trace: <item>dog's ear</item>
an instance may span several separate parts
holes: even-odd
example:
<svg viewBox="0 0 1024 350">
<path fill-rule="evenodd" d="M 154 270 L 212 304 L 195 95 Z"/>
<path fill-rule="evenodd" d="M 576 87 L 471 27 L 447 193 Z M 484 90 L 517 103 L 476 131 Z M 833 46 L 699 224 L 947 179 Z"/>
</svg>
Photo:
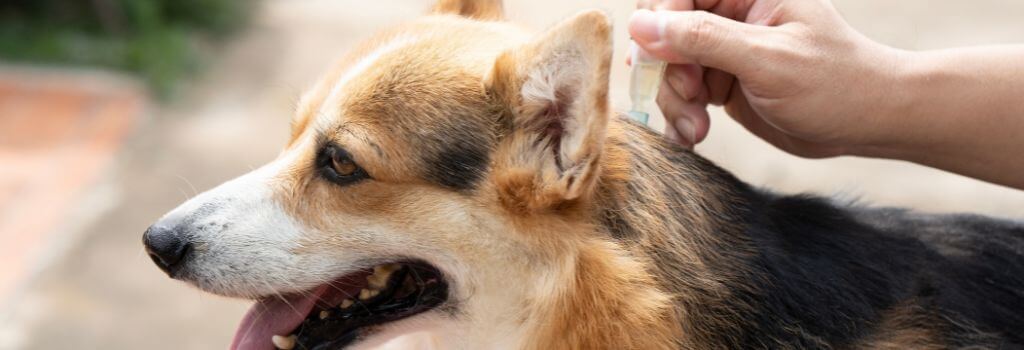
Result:
<svg viewBox="0 0 1024 350">
<path fill-rule="evenodd" d="M 535 211 L 561 208 L 588 198 L 599 175 L 599 164 L 609 117 L 609 73 L 612 54 L 611 21 L 602 11 L 586 11 L 562 22 L 525 45 L 510 50 L 500 55 L 487 81 L 489 91 L 503 110 L 502 119 L 508 130 L 493 158 L 495 183 L 505 206 L 518 211 Z"/>
<path fill-rule="evenodd" d="M 441 14 L 454 14 L 466 17 L 484 20 L 499 20 L 503 18 L 503 6 L 501 0 L 439 0 L 435 5 L 431 12 Z"/>
</svg>

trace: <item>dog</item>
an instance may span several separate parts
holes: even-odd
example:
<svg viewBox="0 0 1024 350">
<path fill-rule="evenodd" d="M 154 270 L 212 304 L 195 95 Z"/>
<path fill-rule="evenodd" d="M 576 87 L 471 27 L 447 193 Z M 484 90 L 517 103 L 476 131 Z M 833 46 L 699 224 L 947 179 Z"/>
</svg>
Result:
<svg viewBox="0 0 1024 350">
<path fill-rule="evenodd" d="M 870 208 L 807 195 L 781 195 L 750 186 L 706 160 L 615 112 L 608 98 L 612 47 L 610 19 L 601 11 L 582 12 L 535 36 L 503 21 L 500 0 L 441 0 L 430 15 L 381 33 L 357 47 L 300 100 L 286 149 L 271 163 L 192 198 L 157 221 L 142 237 L 148 254 L 166 274 L 211 293 L 257 301 L 238 327 L 231 349 L 366 349 L 411 332 L 430 332 L 440 349 L 869 349 L 1024 348 L 1024 223 L 969 215 L 925 215 L 898 208 Z"/>
</svg>

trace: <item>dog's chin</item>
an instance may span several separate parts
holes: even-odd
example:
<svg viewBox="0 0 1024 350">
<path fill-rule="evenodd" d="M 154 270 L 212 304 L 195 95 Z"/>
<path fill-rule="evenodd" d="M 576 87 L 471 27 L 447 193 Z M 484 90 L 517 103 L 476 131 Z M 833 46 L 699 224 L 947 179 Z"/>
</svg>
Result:
<svg viewBox="0 0 1024 350">
<path fill-rule="evenodd" d="M 388 263 L 349 273 L 331 282 L 305 292 L 259 298 L 240 323 L 231 346 L 232 350 L 315 349 L 344 349 L 372 338 L 377 343 L 382 336 L 395 337 L 394 331 L 383 332 L 393 323 L 411 318 L 442 306 L 448 301 L 449 283 L 437 268 L 422 262 L 401 261 Z"/>
</svg>

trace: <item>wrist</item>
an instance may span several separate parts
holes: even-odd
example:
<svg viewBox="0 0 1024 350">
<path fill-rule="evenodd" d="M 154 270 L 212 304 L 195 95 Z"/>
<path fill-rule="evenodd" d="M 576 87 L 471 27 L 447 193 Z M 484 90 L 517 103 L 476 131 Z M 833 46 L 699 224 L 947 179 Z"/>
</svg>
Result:
<svg viewBox="0 0 1024 350">
<path fill-rule="evenodd" d="M 845 148 L 848 155 L 900 159 L 905 159 L 906 154 L 916 148 L 917 139 L 914 134 L 920 119 L 918 114 L 921 104 L 922 86 L 927 84 L 927 75 L 924 71 L 922 53 L 902 50 L 873 43 L 878 48 L 871 63 L 874 73 L 868 88 L 870 100 L 863 103 L 871 107 L 862 109 L 859 119 L 864 120 L 865 129 L 861 138 Z"/>
</svg>

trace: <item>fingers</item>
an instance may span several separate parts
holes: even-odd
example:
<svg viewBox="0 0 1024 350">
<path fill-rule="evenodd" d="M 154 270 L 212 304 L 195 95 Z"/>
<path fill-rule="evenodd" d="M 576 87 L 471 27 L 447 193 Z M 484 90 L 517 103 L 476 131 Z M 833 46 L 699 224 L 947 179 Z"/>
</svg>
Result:
<svg viewBox="0 0 1024 350">
<path fill-rule="evenodd" d="M 663 0 L 658 2 L 659 3 L 654 6 L 653 10 L 683 11 L 694 10 L 695 8 L 694 0 Z"/>
<path fill-rule="evenodd" d="M 681 137 L 671 122 L 666 122 L 665 126 L 664 135 L 669 141 L 682 145 L 687 145 L 683 142 Z"/>
<path fill-rule="evenodd" d="M 694 101 L 714 105 L 723 105 L 730 96 L 730 92 L 736 81 L 734 76 L 717 69 L 705 69 L 699 66 L 691 64 L 673 64 L 666 67 L 665 78 L 671 88 L 686 101 Z"/>
<path fill-rule="evenodd" d="M 712 68 L 707 70 L 704 74 L 704 82 L 709 98 L 707 101 L 709 104 L 721 106 L 727 101 L 730 96 L 730 92 L 734 88 L 735 78 L 732 74 L 727 73 L 721 70 Z"/>
<path fill-rule="evenodd" d="M 672 11 L 684 11 L 699 10 L 711 12 L 720 16 L 742 21 L 755 3 L 758 1 L 740 0 L 639 0 L 637 3 L 637 9 L 659 10 Z M 758 0 L 763 2 L 766 0 Z"/>
<path fill-rule="evenodd" d="M 771 28 L 738 22 L 705 12 L 697 11 L 674 12 L 670 11 L 654 12 L 646 10 L 637 10 L 629 22 L 629 33 L 644 50 L 661 59 L 674 63 L 695 63 L 703 66 L 717 68 L 738 75 L 752 70 L 756 65 L 756 58 L 748 54 L 754 43 L 765 35 Z"/>
<path fill-rule="evenodd" d="M 694 0 L 637 0 L 637 9 L 658 10 L 682 11 L 694 9 Z"/>
<path fill-rule="evenodd" d="M 725 0 L 697 0 L 697 9 L 707 11 L 723 17 L 742 22 L 745 22 L 755 3 L 759 6 L 764 7 L 766 2 L 773 2 L 778 0 L 763 0 L 747 1 Z"/>
<path fill-rule="evenodd" d="M 691 64 L 684 64 L 680 65 L 675 64 L 667 66 L 665 73 L 665 80 L 672 89 L 683 99 L 687 101 L 695 101 L 706 102 L 707 92 L 703 84 L 704 74 L 704 69 L 699 66 Z M 704 97 L 704 99 L 698 99 L 698 97 Z"/>
<path fill-rule="evenodd" d="M 671 88 L 667 82 L 663 82 L 658 94 L 657 101 L 666 119 L 666 124 L 671 126 L 675 134 L 669 138 L 678 137 L 677 142 L 683 146 L 690 147 L 702 141 L 706 137 L 709 130 L 710 122 L 709 114 L 706 109 L 706 104 L 685 100 Z"/>
</svg>

